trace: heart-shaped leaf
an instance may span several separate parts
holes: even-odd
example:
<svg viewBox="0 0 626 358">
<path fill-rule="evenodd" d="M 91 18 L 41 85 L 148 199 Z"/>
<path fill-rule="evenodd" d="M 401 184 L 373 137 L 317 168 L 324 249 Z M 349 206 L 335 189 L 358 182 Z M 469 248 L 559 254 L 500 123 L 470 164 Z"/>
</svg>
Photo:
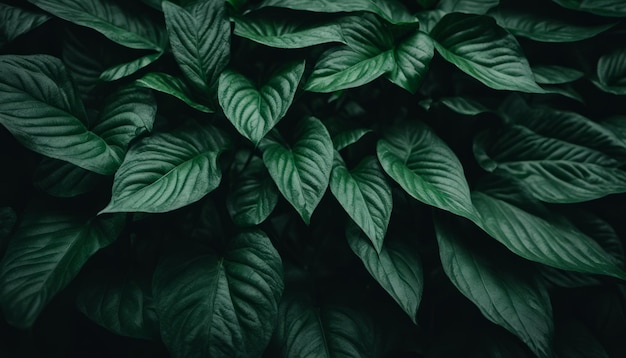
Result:
<svg viewBox="0 0 626 358">
<path fill-rule="evenodd" d="M 257 145 L 264 136 L 283 118 L 292 102 L 300 80 L 304 71 L 304 62 L 294 62 L 277 71 L 268 81 L 260 86 L 255 85 L 252 81 L 241 74 L 231 70 L 226 70 L 220 75 L 218 94 L 219 102 L 226 116 L 240 133 Z"/>
<path fill-rule="evenodd" d="M 256 357 L 261 355 L 268 343 L 276 322 L 279 302 L 283 289 L 282 266 L 280 257 L 267 236 L 258 230 L 241 234 L 228 240 L 228 245 L 219 253 L 208 251 L 204 248 L 190 246 L 169 252 L 157 266 L 153 279 L 153 293 L 160 322 L 162 339 L 174 357 L 196 358 L 207 357 Z"/>
<path fill-rule="evenodd" d="M 626 94 L 626 48 L 621 48 L 601 57 L 597 64 L 597 80 L 593 81 L 599 88 L 606 92 L 621 95 Z"/>
<path fill-rule="evenodd" d="M 333 144 L 327 129 L 318 119 L 310 117 L 302 120 L 295 132 L 295 144 L 287 148 L 274 138 L 267 137 L 261 142 L 260 147 L 263 153 L 263 160 L 272 178 L 283 195 L 299 213 L 305 223 L 309 223 L 312 214 L 325 192 L 328 185 L 333 159 Z"/>
<path fill-rule="evenodd" d="M 157 72 L 150 72 L 134 82 L 139 86 L 152 89 L 160 92 L 168 94 L 177 98 L 196 110 L 207 113 L 212 113 L 213 111 L 205 105 L 197 102 L 191 96 L 192 91 L 186 83 L 181 79 L 165 73 Z"/>
<path fill-rule="evenodd" d="M 46 22 L 51 18 L 49 15 L 43 13 L 39 13 L 2 3 L 0 3 L 0 48 L 17 37 L 28 32 Z"/>
<path fill-rule="evenodd" d="M 100 213 L 115 212 L 166 212 L 185 206 L 199 200 L 218 186 L 221 180 L 221 170 L 217 162 L 218 155 L 229 146 L 225 134 L 213 127 L 190 122 L 186 125 L 170 133 L 159 133 L 141 140 L 130 148 L 114 179 L 111 202 Z"/>
<path fill-rule="evenodd" d="M 626 3 L 620 0 L 554 0 L 552 1 L 564 7 L 575 10 L 587 12 L 603 16 L 616 17 L 626 17 Z"/>
<path fill-rule="evenodd" d="M 330 188 L 332 193 L 355 223 L 362 229 L 369 238 L 377 252 L 381 252 L 393 205 L 391 188 L 386 179 L 383 171 L 375 157 L 365 157 L 354 170 L 349 170 L 338 152 L 335 152 L 332 170 L 330 178 Z"/>
<path fill-rule="evenodd" d="M 444 58 L 464 72 L 480 81 L 487 86 L 499 90 L 508 90 L 535 93 L 541 93 L 545 92 L 534 81 L 532 72 L 519 44 L 515 38 L 505 30 L 497 25 L 494 19 L 488 16 L 464 14 L 460 13 L 451 13 L 444 16 L 429 34 L 435 41 L 435 48 Z"/>
<path fill-rule="evenodd" d="M 108 69 L 101 73 L 99 78 L 104 81 L 114 81 L 131 75 L 140 70 L 153 63 L 160 58 L 163 54 L 163 52 L 157 52 L 159 53 L 150 54 L 140 57 L 130 62 L 120 64 L 112 67 Z"/>
</svg>

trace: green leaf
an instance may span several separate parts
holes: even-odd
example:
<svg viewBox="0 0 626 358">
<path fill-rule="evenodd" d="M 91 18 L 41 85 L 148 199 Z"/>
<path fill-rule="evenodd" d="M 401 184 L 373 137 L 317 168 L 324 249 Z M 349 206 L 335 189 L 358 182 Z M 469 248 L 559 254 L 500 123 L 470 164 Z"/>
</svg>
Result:
<svg viewBox="0 0 626 358">
<path fill-rule="evenodd" d="M 176 5 L 165 0 L 162 4 L 165 16 L 169 38 L 175 58 L 186 77 L 196 88 L 206 95 L 215 96 L 220 74 L 229 62 L 230 50 L 230 24 L 223 1 L 197 1 L 185 8 Z"/>
<path fill-rule="evenodd" d="M 477 14 L 482 15 L 488 12 L 491 8 L 495 7 L 499 4 L 499 0 L 440 0 L 438 4 L 437 8 L 448 13 L 456 12 L 460 13 Z"/>
<path fill-rule="evenodd" d="M 219 253 L 191 246 L 171 252 L 158 264 L 153 280 L 153 292 L 160 321 L 161 333 L 164 342 L 174 357 L 260 357 L 270 339 L 277 317 L 278 305 L 283 288 L 282 265 L 279 255 L 266 235 L 261 230 L 241 234 L 228 240 L 228 246 Z"/>
<path fill-rule="evenodd" d="M 130 148 L 114 179 L 111 202 L 100 213 L 119 212 L 167 212 L 190 204 L 199 200 L 218 186 L 221 180 L 221 170 L 217 162 L 218 157 L 229 145 L 224 133 L 208 125 L 201 125 L 192 122 L 169 133 L 159 133 L 142 139 Z"/>
<path fill-rule="evenodd" d="M 416 325 L 417 313 L 422 296 L 423 286 L 423 271 L 420 259 L 414 249 L 405 245 L 395 244 L 390 245 L 386 243 L 379 251 L 371 243 L 355 225 L 350 225 L 346 232 L 347 239 L 352 250 L 361 260 L 370 274 L 391 296 L 408 315 Z"/>
<path fill-rule="evenodd" d="M 515 9 L 498 8 L 488 12 L 490 16 L 494 17 L 499 25 L 506 29 L 514 35 L 528 38 L 536 41 L 547 42 L 575 42 L 591 38 L 615 26 L 615 23 L 611 23 L 592 26 L 582 26 L 562 18 L 548 16 L 539 14 L 535 11 L 532 12 Z"/>
<path fill-rule="evenodd" d="M 304 62 L 293 62 L 280 69 L 265 83 L 258 86 L 243 75 L 232 70 L 226 70 L 221 74 L 219 82 L 218 95 L 219 102 L 226 116 L 240 133 L 257 145 L 266 134 L 284 117 L 292 102 L 304 70 Z"/>
<path fill-rule="evenodd" d="M 575 10 L 587 12 L 598 15 L 612 17 L 626 17 L 626 3 L 620 0 L 554 0 L 552 1 L 564 7 Z"/>
<path fill-rule="evenodd" d="M 443 104 L 451 110 L 455 112 L 460 114 L 472 116 L 484 113 L 493 112 L 491 110 L 481 103 L 476 100 L 466 97 L 455 96 L 457 97 L 448 97 L 442 98 L 438 101 Z"/>
<path fill-rule="evenodd" d="M 601 89 L 606 92 L 619 95 L 626 95 L 626 48 L 621 48 L 601 57 L 597 64 L 597 80 L 592 81 Z"/>
<path fill-rule="evenodd" d="M 52 158 L 64 160 L 88 170 L 101 174 L 113 174 L 120 164 L 122 159 L 103 139 L 87 129 L 83 123 L 87 123 L 85 110 L 61 61 L 48 55 L 33 55 L 27 56 L 5 55 L 0 57 L 0 96 L 4 99 L 0 105 L 0 123 L 5 126 L 22 145 L 34 151 Z"/>
<path fill-rule="evenodd" d="M 476 243 L 481 233 L 456 219 L 437 213 L 434 221 L 441 260 L 445 273 L 460 292 L 476 305 L 487 319 L 503 327 L 521 339 L 539 357 L 551 357 L 551 346 L 553 333 L 552 308 L 547 290 L 532 272 L 522 267 L 525 262 L 504 257 L 492 250 L 480 250 Z"/>
<path fill-rule="evenodd" d="M 417 31 L 394 47 L 394 54 L 396 65 L 392 71 L 386 76 L 389 80 L 413 94 L 415 94 L 422 80 L 429 68 L 430 62 L 434 55 L 434 44 L 430 37 L 421 31 Z"/>
<path fill-rule="evenodd" d="M 418 121 L 411 121 L 395 127 L 377 144 L 377 152 L 378 158 L 385 172 L 392 178 L 412 197 L 424 203 L 471 219 L 475 217 L 470 195 L 469 188 L 464 175 L 463 168 L 453 151 L 426 125 Z"/>
<path fill-rule="evenodd" d="M 476 222 L 482 229 L 517 255 L 530 260 L 561 269 L 596 274 L 601 274 L 626 279 L 626 273 L 612 262 L 611 256 L 602 249 L 597 243 L 570 224 L 564 219 L 553 213 L 548 217 L 543 217 L 525 210 L 517 204 L 510 203 L 501 198 L 494 197 L 493 194 L 482 192 L 472 192 L 472 200 L 481 220 Z"/>
<path fill-rule="evenodd" d="M 248 163 L 244 163 L 251 154 L 243 151 L 237 158 L 236 167 L 238 169 L 233 170 L 230 191 L 226 202 L 229 213 L 235 224 L 245 227 L 257 225 L 266 220 L 272 212 L 277 203 L 279 193 L 261 158 L 253 155 Z"/>
<path fill-rule="evenodd" d="M 100 74 L 99 78 L 104 81 L 114 81 L 131 75 L 140 70 L 153 63 L 160 58 L 163 54 L 163 52 L 160 52 L 152 54 L 146 55 L 136 59 L 130 62 L 120 64 L 109 68 Z"/>
<path fill-rule="evenodd" d="M 357 142 L 364 136 L 373 131 L 370 129 L 360 128 L 362 129 L 358 129 L 348 130 L 340 132 L 333 136 L 332 140 L 334 144 L 335 150 L 339 151 Z"/>
<path fill-rule="evenodd" d="M 532 72 L 520 46 L 515 38 L 505 30 L 498 26 L 493 18 L 486 16 L 457 13 L 451 13 L 444 16 L 437 24 L 430 34 L 435 41 L 435 48 L 446 60 L 489 87 L 500 90 L 508 90 L 535 93 L 541 93 L 545 92 L 534 81 Z"/>
<path fill-rule="evenodd" d="M 259 146 L 263 153 L 263 160 L 272 178 L 282 194 L 298 212 L 305 223 L 309 223 L 312 214 L 325 192 L 329 182 L 333 159 L 333 145 L 328 131 L 318 119 L 312 117 L 301 120 L 294 134 L 295 144 L 287 148 L 274 138 L 265 137 Z"/>
<path fill-rule="evenodd" d="M 295 19 L 287 16 L 282 12 L 276 12 L 258 11 L 242 17 L 235 18 L 235 25 L 234 34 L 267 46 L 292 49 L 308 47 L 321 44 L 334 42 L 345 43 L 340 23 L 335 20 L 316 20 L 315 18 L 303 17 Z"/>
<path fill-rule="evenodd" d="M 407 24 L 416 23 L 417 19 L 411 15 L 405 7 L 399 2 L 395 0 L 346 0 L 342 1 L 324 0 L 311 1 L 305 0 L 266 0 L 261 3 L 260 7 L 276 7 L 305 11 L 327 13 L 352 12 L 361 12 L 359 11 L 369 12 L 377 15 L 389 22 L 395 24 Z"/>
<path fill-rule="evenodd" d="M 213 110 L 204 105 L 197 102 L 191 97 L 192 91 L 183 80 L 165 73 L 156 72 L 152 72 L 145 75 L 141 78 L 135 81 L 137 85 L 151 89 L 168 94 L 177 98 L 196 110 L 207 113 L 213 113 Z"/>
<path fill-rule="evenodd" d="M 39 13 L 31 11 L 5 4 L 0 3 L 0 49 L 19 36 L 28 32 L 48 21 L 51 17 L 47 14 Z"/>
<path fill-rule="evenodd" d="M 562 84 L 572 82 L 577 80 L 583 77 L 584 73 L 580 71 L 570 68 L 561 66 L 553 65 L 542 65 L 538 66 L 533 66 L 532 69 L 535 81 L 539 84 Z"/>
<path fill-rule="evenodd" d="M 31 327 L 47 303 L 75 277 L 88 259 L 97 251 L 113 242 L 123 227 L 124 216 L 117 215 L 96 217 L 56 208 L 32 208 L 27 210 L 15 235 L 11 240 L 0 271 L 0 301 L 6 321 L 12 325 L 22 328 Z"/>
<path fill-rule="evenodd" d="M 381 252 L 393 205 L 391 188 L 386 179 L 383 171 L 375 157 L 371 156 L 364 158 L 355 169 L 349 170 L 338 152 L 335 152 L 330 181 L 330 189 L 337 200 L 352 219 L 365 233 L 372 243 L 377 253 Z"/>
<path fill-rule="evenodd" d="M 34 185 L 41 190 L 53 196 L 60 197 L 73 197 L 87 193 L 93 190 L 100 184 L 104 182 L 105 177 L 74 165 L 70 163 L 54 159 L 44 157 L 36 168 L 34 176 Z"/>
<path fill-rule="evenodd" d="M 370 318 L 362 313 L 344 306 L 330 306 L 316 307 L 310 298 L 302 295 L 287 294 L 282 298 L 279 308 L 277 325 L 272 339 L 279 353 L 279 357 L 321 357 L 325 358 L 338 357 L 350 358 L 379 357 L 383 355 L 381 338 L 376 327 Z"/>
<path fill-rule="evenodd" d="M 121 45 L 135 49 L 144 49 L 160 51 L 164 51 L 164 34 L 161 26 L 152 22 L 151 17 L 145 16 L 139 11 L 131 11 L 115 2 L 103 0 L 27 0 L 31 3 L 55 16 L 75 24 L 91 28 L 99 32 L 111 40 Z"/>
</svg>

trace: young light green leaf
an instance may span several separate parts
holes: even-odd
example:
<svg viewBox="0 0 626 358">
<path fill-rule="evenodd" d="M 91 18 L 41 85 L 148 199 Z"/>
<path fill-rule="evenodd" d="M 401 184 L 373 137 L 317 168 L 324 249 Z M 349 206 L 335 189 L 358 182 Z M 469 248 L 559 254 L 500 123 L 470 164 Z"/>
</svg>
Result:
<svg viewBox="0 0 626 358">
<path fill-rule="evenodd" d="M 338 152 L 335 152 L 330 181 L 330 189 L 337 200 L 352 219 L 365 233 L 378 253 L 381 252 L 393 205 L 391 188 L 386 179 L 383 171 L 375 157 L 371 156 L 363 159 L 355 169 L 349 170 Z"/>
<path fill-rule="evenodd" d="M 183 80 L 165 73 L 157 72 L 152 72 L 145 75 L 141 78 L 135 81 L 136 84 L 140 86 L 168 94 L 177 98 L 196 110 L 207 113 L 213 113 L 213 110 L 204 105 L 197 102 L 191 98 L 192 91 Z"/>
<path fill-rule="evenodd" d="M 621 95 L 626 94 L 626 48 L 621 48 L 601 57 L 597 64 L 597 80 L 592 81 L 601 89 L 606 92 Z"/>
<path fill-rule="evenodd" d="M 30 31 L 48 21 L 51 17 L 47 14 L 34 12 L 17 7 L 2 3 L 0 3 L 0 48 L 10 42 L 17 37 Z"/>
<path fill-rule="evenodd" d="M 438 101 L 453 111 L 460 114 L 472 116 L 484 113 L 493 112 L 491 110 L 477 100 L 471 98 L 458 96 L 456 97 L 448 97 L 442 98 Z"/>
<path fill-rule="evenodd" d="M 553 213 L 550 217 L 542 217 L 526 211 L 518 206 L 484 192 L 472 192 L 472 200 L 481 219 L 475 222 L 486 232 L 514 253 L 526 259 L 561 269 L 596 274 L 601 274 L 626 279 L 626 273 L 612 262 L 611 256 L 602 249 L 597 243 L 570 224 Z"/>
<path fill-rule="evenodd" d="M 100 0 L 27 0 L 31 3 L 61 19 L 96 30 L 111 40 L 121 45 L 135 49 L 142 49 L 164 51 L 164 32 L 161 26 L 152 22 L 151 17 L 142 15 L 139 11 L 133 11 L 112 1 Z"/>
<path fill-rule="evenodd" d="M 386 244 L 378 251 L 358 228 L 354 225 L 350 225 L 346 231 L 347 240 L 352 250 L 361 260 L 370 274 L 393 298 L 408 315 L 413 322 L 417 324 L 417 312 L 421 301 L 423 288 L 423 272 L 420 258 L 412 248 L 404 245 Z"/>
<path fill-rule="evenodd" d="M 114 81 L 131 75 L 140 70 L 153 63 L 160 58 L 163 54 L 163 52 L 157 52 L 157 53 L 146 55 L 136 59 L 130 62 L 120 64 L 109 68 L 100 74 L 99 78 L 104 81 Z"/>
<path fill-rule="evenodd" d="M 53 196 L 60 197 L 73 197 L 87 193 L 93 190 L 104 181 L 105 177 L 72 164 L 64 161 L 44 157 L 36 168 L 34 176 L 34 185 L 39 189 Z"/>
<path fill-rule="evenodd" d="M 295 132 L 295 144 L 287 148 L 274 138 L 265 137 L 259 145 L 263 153 L 263 160 L 272 178 L 282 194 L 298 212 L 305 223 L 309 223 L 312 214 L 328 187 L 333 159 L 333 145 L 329 133 L 320 120 L 311 117 L 302 120 Z"/>
<path fill-rule="evenodd" d="M 267 236 L 260 230 L 241 234 L 226 241 L 229 245 L 220 253 L 208 251 L 202 247 L 187 247 L 171 252 L 158 264 L 153 279 L 153 293 L 158 313 L 163 341 L 174 357 L 196 358 L 209 357 L 260 357 L 271 337 L 277 318 L 279 300 L 283 290 L 282 263 L 278 253 Z"/>
<path fill-rule="evenodd" d="M 447 13 L 457 12 L 460 13 L 476 14 L 483 15 L 488 12 L 491 8 L 495 7 L 499 4 L 499 0 L 440 0 L 438 3 L 437 8 Z"/>
<path fill-rule="evenodd" d="M 612 17 L 626 17 L 626 3 L 620 0 L 554 0 L 552 1 L 564 7 L 575 10 L 587 12 L 598 15 Z"/>
<path fill-rule="evenodd" d="M 265 45 L 278 48 L 302 48 L 327 43 L 336 42 L 345 44 L 340 23 L 334 19 L 330 21 L 326 20 L 322 21 L 303 17 L 296 19 L 286 16 L 287 14 L 280 12 L 274 12 L 260 11 L 244 16 L 235 18 L 235 25 L 234 34 Z"/>
<path fill-rule="evenodd" d="M 223 1 L 197 1 L 184 8 L 165 0 L 162 4 L 166 22 L 168 34 L 174 55 L 183 72 L 189 81 L 204 94 L 211 97 L 215 96 L 218 83 L 219 75 L 229 62 L 230 50 L 230 24 Z"/>
<path fill-rule="evenodd" d="M 340 132 L 333 136 L 332 140 L 334 144 L 335 150 L 339 151 L 357 142 L 364 136 L 373 131 L 370 129 L 361 128 L 361 129 L 348 130 Z"/>
<path fill-rule="evenodd" d="M 591 38 L 615 26 L 615 23 L 610 23 L 592 26 L 582 26 L 572 22 L 560 18 L 543 15 L 533 12 L 516 9 L 497 8 L 487 14 L 494 17 L 499 25 L 506 29 L 514 35 L 529 38 L 536 41 L 547 42 L 575 42 Z"/>
<path fill-rule="evenodd" d="M 377 143 L 377 152 L 378 158 L 385 172 L 392 178 L 412 197 L 422 202 L 470 219 L 475 217 L 470 195 L 469 188 L 464 175 L 463 168 L 453 151 L 426 125 L 418 121 L 411 121 L 406 124 L 395 127 L 382 139 Z"/>
<path fill-rule="evenodd" d="M 87 119 L 85 110 L 61 61 L 48 55 L 33 55 L 27 56 L 5 55 L 0 57 L 0 95 L 3 99 L 0 105 L 0 123 L 8 129 L 23 146 L 49 157 L 66 161 L 99 174 L 113 174 L 120 165 L 122 158 L 103 139 L 86 128 Z"/>
<path fill-rule="evenodd" d="M 434 45 L 432 39 L 427 35 L 421 31 L 417 31 L 397 45 L 394 50 L 394 55 L 396 66 L 387 76 L 390 81 L 405 89 L 414 95 L 421 84 L 422 79 L 428 70 L 431 61 L 434 55 Z"/>
<path fill-rule="evenodd" d="M 445 273 L 458 290 L 478 307 L 485 318 L 503 327 L 521 339 L 539 357 L 551 357 L 551 343 L 553 335 L 552 308 L 547 290 L 533 273 L 523 267 L 523 261 L 503 257 L 490 250 L 479 250 L 475 243 L 481 234 L 479 230 L 470 227 L 470 223 L 463 223 L 459 219 L 445 216 L 441 213 L 436 213 L 434 222 L 441 261 Z"/>
<path fill-rule="evenodd" d="M 277 71 L 266 83 L 258 86 L 243 75 L 232 70 L 225 70 L 220 77 L 218 91 L 218 98 L 225 115 L 240 133 L 257 145 L 266 134 L 283 118 L 292 102 L 304 70 L 304 62 L 294 62 Z"/>
<path fill-rule="evenodd" d="M 245 164 L 250 153 L 244 152 L 245 156 L 238 155 L 237 160 L 237 169 L 232 171 L 232 178 L 230 190 L 226 203 L 230 216 L 237 225 L 245 227 L 257 225 L 266 220 L 273 210 L 277 203 L 279 193 L 261 158 L 254 156 L 250 159 L 249 163 Z"/>
<path fill-rule="evenodd" d="M 124 161 L 115 175 L 110 203 L 100 213 L 121 212 L 167 212 L 187 205 L 199 200 L 218 186 L 221 180 L 221 170 L 217 162 L 218 156 L 229 146 L 225 134 L 210 125 L 201 125 L 191 122 L 170 133 L 160 133 L 142 139 L 129 149 Z"/>
<path fill-rule="evenodd" d="M 531 67 L 534 77 L 535 81 L 539 84 L 562 84 L 572 82 L 577 80 L 583 77 L 584 73 L 575 69 L 570 68 L 561 66 L 553 65 L 539 65 Z"/>
<path fill-rule="evenodd" d="M 0 271 L 0 301 L 6 322 L 21 328 L 31 327 L 46 304 L 76 276 L 85 262 L 97 251 L 113 242 L 123 227 L 124 215 L 119 215 L 94 217 L 56 208 L 31 208 L 26 212 L 19 227 L 11 240 Z"/>
<path fill-rule="evenodd" d="M 531 70 L 519 44 L 515 38 L 505 30 L 498 26 L 493 18 L 486 16 L 457 13 L 451 13 L 444 16 L 429 34 L 435 41 L 435 48 L 446 60 L 489 87 L 500 90 L 509 90 L 533 93 L 541 93 L 545 92 L 535 83 Z"/>
<path fill-rule="evenodd" d="M 325 0 L 312 1 L 304 0 L 264 0 L 259 7 L 276 7 L 305 11 L 327 13 L 352 12 L 369 12 L 377 15 L 389 22 L 395 24 L 409 24 L 416 23 L 417 19 L 411 15 L 405 7 L 399 2 L 395 0 L 345 0 L 341 1 Z"/>
</svg>

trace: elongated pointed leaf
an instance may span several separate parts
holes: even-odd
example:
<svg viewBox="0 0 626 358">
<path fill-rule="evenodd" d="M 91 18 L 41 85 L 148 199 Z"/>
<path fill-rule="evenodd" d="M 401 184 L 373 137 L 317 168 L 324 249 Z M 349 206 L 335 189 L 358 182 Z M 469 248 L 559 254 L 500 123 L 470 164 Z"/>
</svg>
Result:
<svg viewBox="0 0 626 358">
<path fill-rule="evenodd" d="M 157 72 L 153 72 L 145 75 L 135 82 L 137 85 L 168 94 L 177 98 L 196 110 L 207 113 L 213 113 L 213 110 L 203 104 L 201 104 L 192 99 L 190 94 L 192 91 L 183 80 L 165 73 Z"/>
<path fill-rule="evenodd" d="M 51 299 L 76 276 L 85 262 L 97 251 L 113 242 L 123 227 L 124 217 L 119 215 L 97 217 L 60 210 L 56 208 L 32 208 L 24 215 L 20 226 L 11 240 L 0 271 L 0 303 L 6 320 L 12 325 L 23 328 L 32 326 L 39 314 Z"/>
<path fill-rule="evenodd" d="M 163 7 L 170 41 L 175 58 L 188 80 L 198 89 L 208 96 L 215 96 L 219 75 L 228 63 L 230 54 L 230 23 L 228 19 L 223 1 L 197 1 L 184 8 L 165 0 Z"/>
<path fill-rule="evenodd" d="M 488 12 L 491 8 L 495 7 L 499 4 L 499 0 L 440 0 L 438 3 L 437 8 L 448 13 L 457 12 L 461 13 L 476 14 L 482 15 Z"/>
<path fill-rule="evenodd" d="M 537 93 L 544 92 L 535 82 L 529 65 L 518 43 L 514 37 L 496 24 L 493 18 L 486 16 L 455 13 L 445 15 L 429 34 L 435 41 L 435 48 L 444 58 L 464 72 L 480 81 L 487 86 L 495 89 Z"/>
<path fill-rule="evenodd" d="M 626 17 L 626 3 L 620 0 L 553 0 L 553 2 L 570 9 L 582 11 L 604 16 L 615 17 Z"/>
<path fill-rule="evenodd" d="M 257 145 L 264 136 L 283 118 L 292 102 L 300 80 L 304 71 L 304 62 L 294 62 L 277 71 L 267 82 L 260 86 L 255 85 L 252 81 L 240 73 L 230 70 L 225 71 L 220 75 L 218 94 L 219 102 L 226 116 L 240 133 Z"/>
<path fill-rule="evenodd" d="M 162 56 L 163 52 L 157 52 L 159 53 L 150 54 L 136 59 L 130 62 L 120 64 L 110 68 L 106 70 L 100 74 L 100 79 L 104 81 L 114 81 L 131 75 L 140 70 L 153 63 L 157 60 Z"/>
<path fill-rule="evenodd" d="M 602 249 L 596 242 L 553 213 L 552 218 L 538 216 L 504 200 L 496 198 L 485 192 L 472 192 L 472 200 L 481 219 L 476 223 L 486 232 L 516 254 L 526 259 L 554 267 L 573 271 L 607 275 L 626 279 L 626 273 L 612 262 L 611 256 Z"/>
<path fill-rule="evenodd" d="M 2 99 L 0 106 L 0 123 L 8 129 L 22 145 L 32 150 L 52 158 L 64 160 L 88 170 L 101 174 L 113 174 L 120 164 L 122 159 L 103 139 L 87 129 L 84 124 L 88 122 L 84 108 L 61 61 L 48 55 L 34 55 L 28 56 L 6 55 L 0 57 L 0 95 Z"/>
<path fill-rule="evenodd" d="M 431 129 L 421 122 L 412 121 L 406 124 L 394 128 L 382 139 L 377 143 L 377 152 L 378 158 L 385 172 L 392 178 L 412 197 L 424 203 L 472 219 L 474 215 L 470 194 L 461 163 L 452 151 Z"/>
<path fill-rule="evenodd" d="M 44 23 L 50 19 L 49 15 L 43 13 L 39 13 L 6 4 L 0 3 L 0 48 L 17 37 L 28 32 Z"/>
<path fill-rule="evenodd" d="M 161 333 L 164 342 L 174 357 L 196 358 L 209 357 L 259 357 L 269 342 L 276 321 L 279 301 L 283 289 L 282 266 L 280 257 L 265 234 L 259 231 L 253 231 L 231 238 L 223 253 L 204 252 L 202 248 L 189 247 L 170 253 L 158 264 L 153 280 L 153 292 L 160 321 Z"/>
<path fill-rule="evenodd" d="M 373 131 L 369 129 L 360 128 L 362 129 L 347 130 L 340 132 L 333 136 L 332 140 L 334 144 L 335 149 L 338 151 L 343 149 L 357 142 L 364 136 Z"/>
<path fill-rule="evenodd" d="M 469 244 L 481 238 L 479 230 L 468 229 L 469 225 L 462 225 L 458 219 L 454 220 L 439 214 L 435 216 L 435 226 L 441 261 L 445 272 L 457 289 L 477 306 L 486 318 L 503 327 L 521 339 L 539 357 L 551 357 L 551 344 L 553 333 L 552 308 L 547 290 L 530 271 L 520 267 L 521 261 L 511 261 L 495 255 L 490 251 Z"/>
<path fill-rule="evenodd" d="M 343 357 L 347 358 L 378 357 L 382 355 L 383 350 L 380 334 L 370 318 L 362 313 L 346 307 L 326 306 L 319 308 L 315 306 L 308 296 L 288 294 L 283 297 L 280 304 L 278 320 L 273 339 L 281 358 L 293 357 L 312 358 L 320 358 Z"/>
<path fill-rule="evenodd" d="M 361 260 L 372 277 L 388 292 L 414 323 L 417 323 L 417 312 L 421 301 L 423 289 L 423 272 L 420 259 L 414 249 L 404 245 L 395 244 L 391 245 L 385 244 L 380 250 L 376 249 L 356 226 L 350 225 L 347 230 L 346 234 L 348 242 L 352 250 Z"/>
<path fill-rule="evenodd" d="M 394 54 L 396 66 L 387 76 L 389 80 L 410 92 L 415 94 L 422 80 L 429 68 L 430 62 L 434 55 L 434 46 L 430 37 L 421 31 L 417 31 L 395 47 Z"/>
<path fill-rule="evenodd" d="M 598 80 L 594 82 L 599 88 L 606 92 L 621 95 L 626 94 L 626 48 L 621 48 L 601 57 L 597 64 L 597 74 Z"/>
<path fill-rule="evenodd" d="M 332 171 L 330 178 L 330 188 L 332 193 L 352 219 L 365 233 L 378 253 L 382 250 L 383 242 L 391 215 L 392 207 L 392 193 L 383 171 L 375 157 L 366 157 L 354 170 L 349 170 L 338 152 L 335 152 Z"/>
<path fill-rule="evenodd" d="M 260 147 L 263 153 L 263 160 L 272 178 L 283 195 L 299 213 L 305 223 L 309 223 L 312 214 L 320 201 L 328 186 L 333 158 L 333 145 L 329 133 L 321 122 L 315 118 L 307 118 L 302 120 L 295 134 L 295 144 L 290 147 L 286 147 L 275 139 L 266 137 L 261 143 Z"/>
<path fill-rule="evenodd" d="M 59 160 L 44 157 L 37 167 L 34 176 L 34 185 L 41 190 L 53 196 L 60 197 L 73 197 L 87 193 L 93 190 L 104 181 L 105 177 L 101 175 L 84 169 L 70 163 Z"/>
<path fill-rule="evenodd" d="M 551 65 L 545 65 L 541 66 L 533 66 L 532 69 L 535 81 L 539 84 L 560 84 L 572 82 L 577 80 L 583 77 L 584 73 L 580 71 L 570 68 L 561 66 Z"/>
<path fill-rule="evenodd" d="M 560 18 L 541 15 L 534 12 L 528 12 L 503 8 L 499 8 L 489 12 L 489 15 L 495 18 L 498 24 L 509 31 L 514 35 L 529 38 L 533 40 L 545 42 L 572 42 L 584 40 L 595 36 L 615 26 L 615 23 L 611 23 L 592 26 L 583 26 Z"/>
<path fill-rule="evenodd" d="M 190 123 L 170 133 L 159 133 L 141 140 L 129 149 L 124 161 L 115 176 L 113 185 L 111 203 L 100 213 L 113 212 L 166 212 L 185 206 L 199 200 L 218 186 L 221 180 L 221 170 L 217 162 L 218 155 L 229 146 L 224 133 L 211 126 Z"/>
<path fill-rule="evenodd" d="M 129 8 L 123 7 L 114 1 L 98 0 L 28 0 L 29 2 L 58 17 L 76 24 L 94 29 L 118 44 L 135 49 L 148 49 L 160 51 L 164 50 L 163 44 L 164 32 L 160 26 L 152 22 L 151 17 L 142 15 L 139 11 L 133 11 Z"/>
<path fill-rule="evenodd" d="M 493 112 L 484 105 L 478 101 L 471 98 L 465 97 L 447 97 L 440 99 L 441 103 L 453 111 L 460 114 L 473 116 L 484 113 Z"/>
</svg>

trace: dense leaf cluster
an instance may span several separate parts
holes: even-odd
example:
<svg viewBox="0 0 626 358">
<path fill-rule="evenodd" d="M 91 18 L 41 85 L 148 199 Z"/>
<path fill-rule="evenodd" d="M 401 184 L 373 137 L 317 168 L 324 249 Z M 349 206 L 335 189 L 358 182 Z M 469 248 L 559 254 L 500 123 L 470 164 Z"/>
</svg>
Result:
<svg viewBox="0 0 626 358">
<path fill-rule="evenodd" d="M 4 180 L 0 197 L 0 303 L 3 319 L 0 341 L 1 356 L 56 356 L 289 357 L 617 357 L 626 355 L 625 224 L 626 158 L 626 2 L 611 0 L 514 1 L 510 0 L 171 0 L 118 1 L 114 0 L 11 0 L 0 3 L 0 136 Z"/>
</svg>

